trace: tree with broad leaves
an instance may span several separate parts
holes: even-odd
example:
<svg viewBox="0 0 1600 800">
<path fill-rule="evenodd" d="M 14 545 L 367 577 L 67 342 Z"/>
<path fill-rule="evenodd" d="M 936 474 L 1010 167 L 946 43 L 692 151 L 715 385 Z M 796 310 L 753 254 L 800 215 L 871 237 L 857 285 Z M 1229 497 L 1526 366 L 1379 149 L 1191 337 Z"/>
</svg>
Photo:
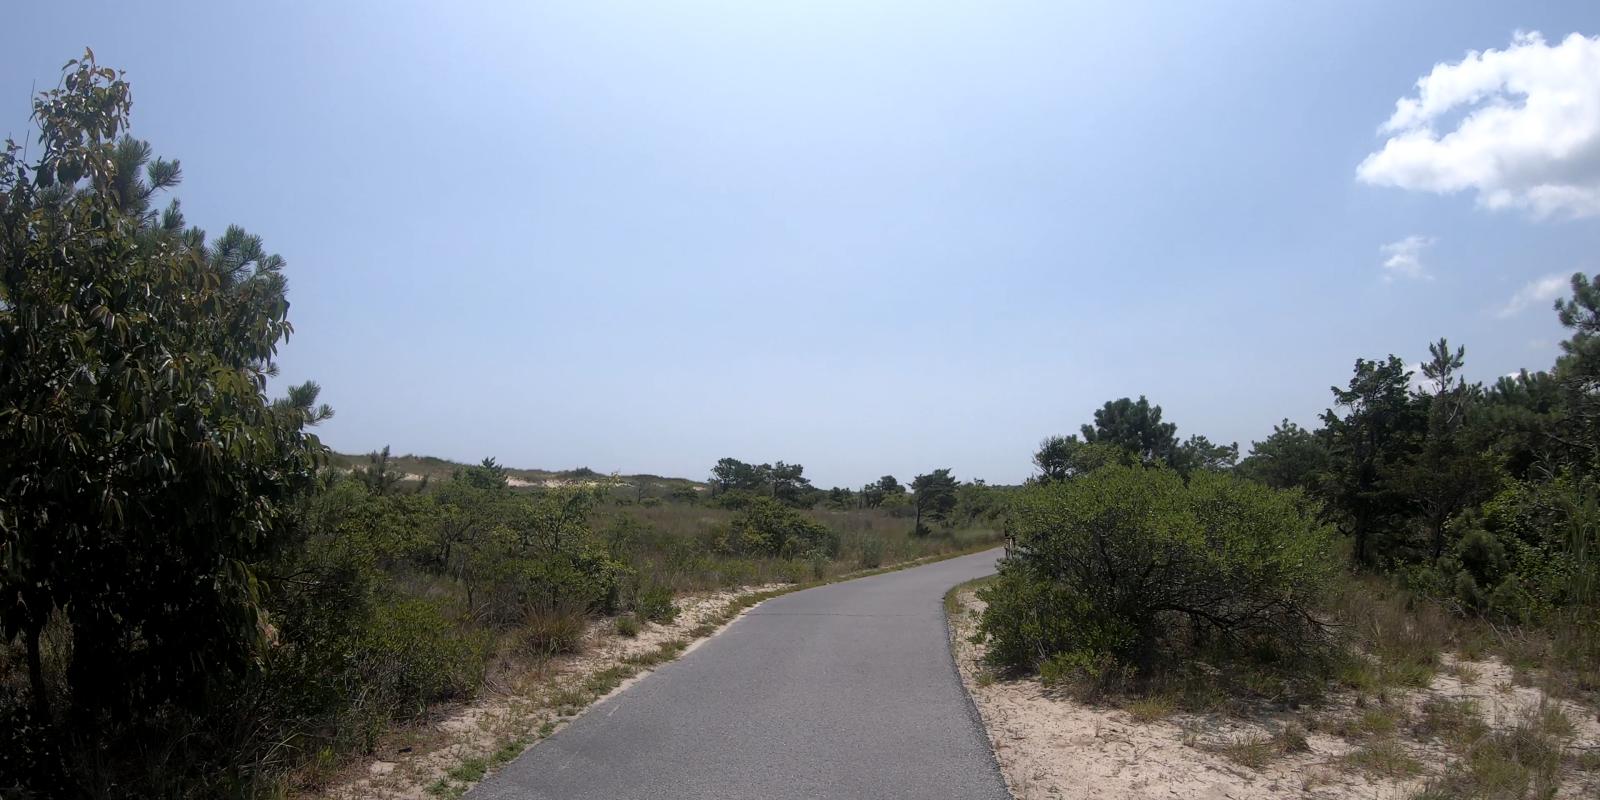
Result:
<svg viewBox="0 0 1600 800">
<path fill-rule="evenodd" d="M 233 227 L 214 243 L 185 223 L 175 201 L 156 214 L 151 201 L 181 180 L 178 162 L 151 158 L 149 146 L 126 137 L 131 98 L 128 83 L 88 53 L 66 64 L 59 87 L 39 94 L 32 107 L 40 148 L 30 163 L 10 140 L 0 155 L 0 474 L 0 630 L 25 644 L 34 727 L 63 734 L 63 753 L 81 750 L 102 761 L 130 756 L 141 736 L 157 730 L 170 709 L 197 708 L 231 679 L 253 669 L 268 627 L 261 612 L 263 595 L 273 590 L 257 569 L 294 536 L 294 502 L 311 488 L 327 451 L 306 428 L 331 415 L 313 382 L 295 386 L 275 401 L 266 394 L 276 348 L 291 332 L 282 259 L 264 252 L 259 239 Z M 71 642 L 72 656 L 57 690 L 45 686 L 41 631 L 59 625 Z"/>
</svg>

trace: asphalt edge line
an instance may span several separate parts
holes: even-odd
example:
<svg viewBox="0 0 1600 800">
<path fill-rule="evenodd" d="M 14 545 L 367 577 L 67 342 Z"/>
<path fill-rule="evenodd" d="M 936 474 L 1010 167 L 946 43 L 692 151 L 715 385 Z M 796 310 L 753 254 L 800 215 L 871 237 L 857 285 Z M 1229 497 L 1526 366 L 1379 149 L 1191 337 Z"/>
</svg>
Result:
<svg viewBox="0 0 1600 800">
<path fill-rule="evenodd" d="M 967 685 L 956 658 L 957 636 L 955 621 L 951 617 L 951 606 L 957 595 L 970 585 L 993 578 L 992 574 L 956 583 L 940 597 L 940 612 L 945 621 L 947 645 L 946 649 L 947 661 L 964 700 L 969 719 L 988 756 L 987 762 L 991 773 L 1001 789 L 1004 797 L 1015 798 L 999 764 L 995 742 Z M 965 610 L 965 606 L 957 605 L 957 612 Z"/>
</svg>

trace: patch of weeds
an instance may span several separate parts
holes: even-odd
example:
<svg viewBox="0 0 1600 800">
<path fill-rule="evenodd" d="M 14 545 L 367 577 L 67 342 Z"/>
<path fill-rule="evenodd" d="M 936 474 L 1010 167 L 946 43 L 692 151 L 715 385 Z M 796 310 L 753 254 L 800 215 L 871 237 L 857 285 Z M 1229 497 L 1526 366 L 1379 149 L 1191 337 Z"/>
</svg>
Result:
<svg viewBox="0 0 1600 800">
<path fill-rule="evenodd" d="M 1307 729 L 1292 722 L 1284 725 L 1274 737 L 1274 741 L 1281 752 L 1286 753 L 1301 753 L 1310 752 Z"/>
<path fill-rule="evenodd" d="M 1404 658 L 1396 661 L 1385 662 L 1380 672 L 1381 680 L 1385 685 L 1412 688 L 1424 688 L 1430 684 L 1436 672 L 1436 665 L 1424 658 Z"/>
<path fill-rule="evenodd" d="M 660 585 L 652 584 L 641 588 L 636 601 L 636 611 L 638 616 L 659 624 L 671 624 L 676 618 L 680 610 L 673 601 L 670 588 Z"/>
<path fill-rule="evenodd" d="M 1421 705 L 1421 716 L 1413 725 L 1413 734 L 1420 739 L 1437 738 L 1457 747 L 1464 747 L 1482 737 L 1488 730 L 1481 717 L 1477 703 L 1470 699 L 1453 700 L 1441 698 L 1429 698 Z"/>
<path fill-rule="evenodd" d="M 1534 724 L 1539 734 L 1559 740 L 1571 739 L 1576 733 L 1576 726 L 1557 702 L 1551 702 L 1545 697 L 1534 712 Z"/>
<path fill-rule="evenodd" d="M 597 698 L 605 695 L 618 687 L 625 680 L 637 674 L 637 667 L 625 664 L 612 666 L 591 675 L 585 680 L 584 687 L 592 696 Z"/>
<path fill-rule="evenodd" d="M 641 624 L 638 618 L 631 614 L 626 614 L 617 617 L 615 621 L 615 628 L 617 633 L 621 636 L 628 638 L 632 638 L 637 637 L 641 630 Z"/>
<path fill-rule="evenodd" d="M 1215 748 L 1216 752 L 1243 766 L 1253 769 L 1260 770 L 1277 758 L 1290 754 L 1309 752 L 1310 748 L 1305 729 L 1298 725 L 1289 723 L 1272 735 L 1258 733 L 1235 738 L 1232 742 Z"/>
<path fill-rule="evenodd" d="M 522 630 L 523 646 L 528 653 L 545 657 L 579 652 L 582 648 L 588 622 L 588 611 L 584 604 L 573 602 L 533 603 L 524 609 Z"/>
<path fill-rule="evenodd" d="M 1468 664 L 1457 662 L 1450 667 L 1449 671 L 1462 685 L 1467 686 L 1475 684 L 1480 676 L 1478 670 Z"/>
<path fill-rule="evenodd" d="M 1572 766 L 1579 771 L 1592 772 L 1600 772 L 1600 751 L 1587 750 L 1576 753 L 1572 758 Z"/>
<path fill-rule="evenodd" d="M 1369 693 L 1375 690 L 1379 684 L 1378 666 L 1365 657 L 1354 655 L 1342 660 L 1337 667 L 1335 674 L 1337 681 L 1342 685 L 1359 693 Z"/>
<path fill-rule="evenodd" d="M 1243 766 L 1258 770 L 1262 769 L 1278 755 L 1279 751 L 1271 737 L 1259 734 L 1237 738 L 1228 744 L 1218 747 L 1216 752 Z"/>
<path fill-rule="evenodd" d="M 992 669 L 985 668 L 977 671 L 974 677 L 975 684 L 980 687 L 988 687 L 994 684 L 996 680 L 996 675 Z"/>
<path fill-rule="evenodd" d="M 1353 727 L 1358 736 L 1380 737 L 1392 735 L 1399 726 L 1400 714 L 1396 711 L 1390 709 L 1374 708 L 1366 711 L 1356 720 Z"/>
<path fill-rule="evenodd" d="M 623 663 L 639 667 L 648 668 L 671 660 L 681 653 L 687 648 L 687 643 L 681 640 L 672 640 L 659 644 L 656 649 L 628 656 L 622 659 Z"/>
<path fill-rule="evenodd" d="M 1123 709 L 1135 720 L 1142 723 L 1147 723 L 1163 719 L 1174 713 L 1176 702 L 1172 695 L 1164 694 L 1155 694 L 1136 699 L 1126 704 Z"/>
<path fill-rule="evenodd" d="M 464 795 L 467 787 L 452 781 L 447 777 L 441 777 L 427 788 L 428 793 L 443 800 L 456 800 Z"/>
<path fill-rule="evenodd" d="M 1520 724 L 1508 731 L 1491 733 L 1481 738 L 1469 748 L 1462 761 L 1426 787 L 1414 800 L 1464 800 L 1468 798 L 1484 798 L 1488 800 L 1519 800 L 1525 797 L 1553 797 L 1560 783 L 1561 750 L 1558 744 L 1538 731 L 1534 725 Z"/>
<path fill-rule="evenodd" d="M 1392 739 L 1378 739 L 1367 744 L 1362 747 L 1347 754 L 1344 758 L 1346 764 L 1369 774 L 1400 780 L 1420 774 L 1422 765 L 1407 752 L 1399 743 Z"/>
<path fill-rule="evenodd" d="M 1452 645 L 1458 627 L 1453 617 L 1437 603 L 1417 596 L 1387 580 L 1371 577 L 1349 579 L 1334 598 L 1334 613 L 1348 624 L 1356 646 L 1371 658 L 1355 657 L 1340 670 L 1340 680 L 1350 687 L 1371 692 L 1380 686 L 1425 687 L 1439 668 L 1441 653 Z"/>
<path fill-rule="evenodd" d="M 556 722 L 552 720 L 547 720 L 542 724 L 538 730 L 538 734 L 542 738 L 550 736 L 555 730 L 557 726 Z"/>
<path fill-rule="evenodd" d="M 501 745 L 489 758 L 490 767 L 498 767 L 514 759 L 527 749 L 533 743 L 534 738 L 530 736 L 522 736 L 508 741 Z"/>
<path fill-rule="evenodd" d="M 482 779 L 488 768 L 488 763 L 483 757 L 473 757 L 465 760 L 448 771 L 447 776 L 453 780 L 465 783 L 472 783 Z"/>
<path fill-rule="evenodd" d="M 1335 735 L 1345 738 L 1363 739 L 1388 737 L 1394 734 L 1404 720 L 1403 713 L 1395 709 L 1380 706 L 1367 708 L 1355 717 L 1343 719 L 1331 729 Z"/>
<path fill-rule="evenodd" d="M 581 687 L 566 686 L 557 689 L 550 695 L 547 705 L 565 710 L 571 707 L 581 707 L 587 704 L 590 698 L 588 693 Z"/>
</svg>

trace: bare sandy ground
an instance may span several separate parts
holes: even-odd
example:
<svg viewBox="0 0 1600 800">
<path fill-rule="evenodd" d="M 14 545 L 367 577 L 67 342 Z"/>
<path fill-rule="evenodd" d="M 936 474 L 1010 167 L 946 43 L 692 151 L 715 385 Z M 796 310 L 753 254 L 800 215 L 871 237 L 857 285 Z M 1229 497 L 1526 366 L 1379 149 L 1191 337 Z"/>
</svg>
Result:
<svg viewBox="0 0 1600 800">
<path fill-rule="evenodd" d="M 529 747 L 578 714 L 584 707 L 567 701 L 570 691 L 595 674 L 623 663 L 624 658 L 657 650 L 661 644 L 676 640 L 690 641 L 692 629 L 719 615 L 742 596 L 780 588 L 777 584 L 678 597 L 679 614 L 671 625 L 647 624 L 633 639 L 616 635 L 614 619 L 608 618 L 591 623 L 582 654 L 550 660 L 535 669 L 503 670 L 476 701 L 449 711 L 433 721 L 393 733 L 379 746 L 377 756 L 352 766 L 322 791 L 306 792 L 301 796 L 347 799 L 386 798 L 394 800 L 427 800 L 450 792 L 429 791 L 453 768 L 469 759 L 484 758 L 507 743 L 524 739 Z M 649 672 L 645 668 L 614 691 L 619 691 Z M 456 789 L 465 789 L 463 782 L 454 781 Z M 690 649 L 706 639 L 691 641 Z"/>
<path fill-rule="evenodd" d="M 1431 779 L 1454 767 L 1458 758 L 1443 742 L 1400 734 L 1387 739 L 1421 764 L 1422 773 L 1402 780 L 1368 774 L 1346 763 L 1345 757 L 1364 743 L 1359 735 L 1341 736 L 1363 712 L 1353 696 L 1332 698 L 1327 706 L 1312 712 L 1320 722 L 1306 737 L 1306 752 L 1277 754 L 1258 768 L 1248 767 L 1223 754 L 1227 746 L 1271 736 L 1302 717 L 1292 715 L 1246 719 L 1180 714 L 1143 723 L 1120 709 L 1083 704 L 1046 692 L 1035 679 L 995 680 L 982 667 L 985 646 L 970 641 L 983 605 L 969 590 L 960 592 L 961 610 L 952 617 L 952 638 L 958 667 L 982 717 L 1009 788 L 1017 798 L 1151 798 L 1191 800 L 1252 800 L 1291 797 L 1331 800 L 1382 800 L 1411 797 Z M 1600 725 L 1595 710 L 1544 696 L 1540 689 L 1514 685 L 1511 668 L 1492 661 L 1449 661 L 1428 689 L 1387 698 L 1386 711 L 1402 719 L 1416 715 L 1427 698 L 1475 699 L 1486 724 L 1503 729 L 1539 710 L 1542 703 L 1559 707 L 1575 725 L 1568 748 L 1600 748 Z M 1600 773 L 1569 774 L 1557 798 L 1600 798 Z"/>
</svg>

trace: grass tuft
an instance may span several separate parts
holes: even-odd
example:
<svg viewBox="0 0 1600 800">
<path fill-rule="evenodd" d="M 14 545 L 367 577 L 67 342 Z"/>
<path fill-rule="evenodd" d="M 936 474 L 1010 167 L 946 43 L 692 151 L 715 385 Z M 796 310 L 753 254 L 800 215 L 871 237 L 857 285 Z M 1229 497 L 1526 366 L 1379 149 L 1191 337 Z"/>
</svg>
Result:
<svg viewBox="0 0 1600 800">
<path fill-rule="evenodd" d="M 1395 740 L 1386 738 L 1372 741 L 1346 755 L 1344 759 L 1346 764 L 1369 774 L 1397 780 L 1403 780 L 1420 774 L 1422 770 L 1421 764 L 1407 752 L 1403 746 Z"/>
</svg>

